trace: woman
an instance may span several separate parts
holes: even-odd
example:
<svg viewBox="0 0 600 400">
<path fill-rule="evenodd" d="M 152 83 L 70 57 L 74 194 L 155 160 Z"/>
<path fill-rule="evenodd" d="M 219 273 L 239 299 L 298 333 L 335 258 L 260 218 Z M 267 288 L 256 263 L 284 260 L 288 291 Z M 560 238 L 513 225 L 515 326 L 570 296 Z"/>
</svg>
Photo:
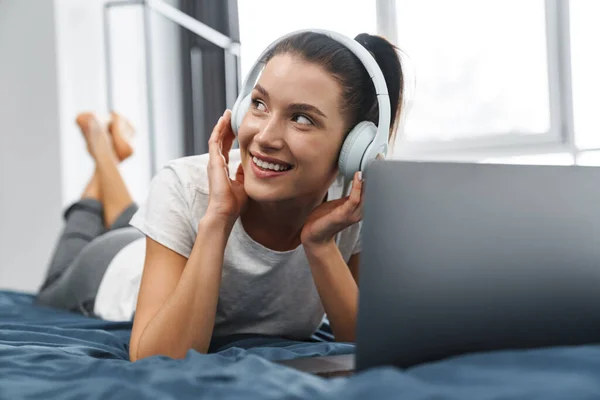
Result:
<svg viewBox="0 0 600 400">
<path fill-rule="evenodd" d="M 231 150 L 234 137 L 230 123 L 231 112 L 226 111 L 211 133 L 208 154 L 175 160 L 162 169 L 153 180 L 147 202 L 129 222 L 146 236 L 144 267 L 134 266 L 132 255 L 128 269 L 142 271 L 130 344 L 130 359 L 134 360 L 159 354 L 181 359 L 190 348 L 206 353 L 212 338 L 241 333 L 306 338 L 317 329 L 326 312 L 337 341 L 354 341 L 358 294 L 357 287 L 362 184 L 360 173 L 355 174 L 350 193 L 343 193 L 343 181 L 338 177 L 337 160 L 345 136 L 359 120 L 378 122 L 378 106 L 372 82 L 361 62 L 344 46 L 321 33 L 300 33 L 281 42 L 268 54 L 265 67 L 252 93 L 252 104 L 238 130 L 239 150 Z M 371 52 L 384 74 L 394 115 L 389 137 L 392 142 L 401 107 L 403 77 L 396 49 L 382 37 L 361 34 L 354 39 Z M 103 278 L 101 286 L 114 287 L 124 280 L 115 274 L 114 279 Z M 101 287 L 93 307 L 96 312 L 101 295 Z M 115 290 L 112 299 L 127 297 Z"/>
</svg>

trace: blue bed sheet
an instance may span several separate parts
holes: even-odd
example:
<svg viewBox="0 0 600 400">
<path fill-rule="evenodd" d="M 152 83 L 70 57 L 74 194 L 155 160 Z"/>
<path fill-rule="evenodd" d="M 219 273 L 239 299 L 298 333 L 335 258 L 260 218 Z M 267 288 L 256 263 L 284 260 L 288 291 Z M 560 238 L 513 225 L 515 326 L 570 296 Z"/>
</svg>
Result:
<svg viewBox="0 0 600 400">
<path fill-rule="evenodd" d="M 178 399 L 195 398 L 246 399 L 387 399 L 600 399 L 600 346 L 583 346 L 467 355 L 403 370 L 390 367 L 376 368 L 348 378 L 324 379 L 277 365 L 269 360 L 286 359 L 314 355 L 349 353 L 355 349 L 349 344 L 295 342 L 275 339 L 247 339 L 234 342 L 213 354 L 203 355 L 190 350 L 184 360 L 174 360 L 158 356 L 132 363 L 128 361 L 127 346 L 131 324 L 109 322 L 33 305 L 31 295 L 0 290 L 0 399 L 31 398 L 35 399 L 72 398 L 98 399 L 105 398 L 139 399 L 143 398 Z"/>
</svg>

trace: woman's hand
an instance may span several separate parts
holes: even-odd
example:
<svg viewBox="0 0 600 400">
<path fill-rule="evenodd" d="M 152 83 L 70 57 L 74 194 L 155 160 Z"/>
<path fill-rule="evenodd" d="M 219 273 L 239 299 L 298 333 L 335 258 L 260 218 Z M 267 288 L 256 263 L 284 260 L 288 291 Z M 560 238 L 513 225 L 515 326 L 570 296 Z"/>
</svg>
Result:
<svg viewBox="0 0 600 400">
<path fill-rule="evenodd" d="M 361 178 L 361 173 L 357 172 L 354 176 L 350 194 L 346 197 L 339 199 L 328 201 L 316 207 L 307 219 L 301 233 L 301 240 L 304 246 L 317 246 L 326 244 L 334 240 L 336 234 L 346 228 L 358 222 L 362 219 L 363 191 L 363 182 Z"/>
<path fill-rule="evenodd" d="M 244 173 L 241 163 L 237 170 L 235 179 L 230 179 L 228 170 L 229 155 L 235 136 L 231 128 L 231 111 L 227 109 L 215 126 L 209 140 L 209 160 L 207 169 L 209 182 L 209 201 L 206 216 L 218 218 L 223 220 L 229 224 L 233 224 L 240 214 L 247 201 L 247 195 L 244 189 Z"/>
</svg>

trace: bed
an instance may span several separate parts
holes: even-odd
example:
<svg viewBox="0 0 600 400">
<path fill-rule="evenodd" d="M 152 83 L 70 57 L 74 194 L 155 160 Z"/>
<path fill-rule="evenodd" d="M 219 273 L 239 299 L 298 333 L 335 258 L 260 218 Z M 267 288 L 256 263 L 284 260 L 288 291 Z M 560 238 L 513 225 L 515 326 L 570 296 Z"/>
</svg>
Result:
<svg viewBox="0 0 600 400">
<path fill-rule="evenodd" d="M 128 361 L 127 345 L 132 324 L 109 322 L 34 305 L 32 295 L 0 290 L 0 398 L 65 399 L 76 398 L 97 399 L 111 398 L 140 399 L 144 398 L 179 399 L 195 398 L 244 399 L 386 399 L 600 399 L 600 345 L 488 353 L 467 355 L 403 370 L 390 367 L 381 367 L 344 378 L 324 379 L 281 366 L 270 361 L 317 355 L 350 353 L 355 350 L 351 344 L 320 342 L 297 342 L 274 338 L 241 338 L 222 345 L 206 356 L 190 350 L 184 360 L 174 360 L 158 356 L 132 363 Z"/>
</svg>

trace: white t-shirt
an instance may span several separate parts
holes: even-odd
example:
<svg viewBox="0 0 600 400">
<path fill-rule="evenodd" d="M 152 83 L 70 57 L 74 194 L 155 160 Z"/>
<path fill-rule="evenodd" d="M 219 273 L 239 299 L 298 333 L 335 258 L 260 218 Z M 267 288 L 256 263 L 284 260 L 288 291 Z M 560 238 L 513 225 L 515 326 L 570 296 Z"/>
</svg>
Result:
<svg viewBox="0 0 600 400">
<path fill-rule="evenodd" d="M 302 245 L 291 251 L 273 251 L 254 241 L 245 231 L 239 217 L 232 230 L 225 249 L 221 281 L 214 332 L 215 336 L 248 333 L 306 338 L 313 334 L 320 324 L 324 315 L 324 310 L 318 294 L 304 250 Z M 197 235 L 197 227 L 207 208 L 209 196 L 207 171 L 208 153 L 203 155 L 181 158 L 168 163 L 153 179 L 147 201 L 134 216 L 130 223 L 146 235 L 188 259 Z M 101 287 L 111 285 L 121 286 L 120 293 L 113 292 L 110 297 L 97 295 L 95 311 L 115 309 L 123 316 L 130 318 L 134 311 L 129 302 L 125 305 L 120 302 L 122 298 L 129 298 L 133 292 L 137 296 L 143 265 L 143 254 L 134 255 L 139 258 L 133 261 L 134 253 L 143 249 L 134 241 L 119 253 L 109 267 L 117 271 L 123 269 L 136 269 L 128 274 L 129 284 L 118 283 L 124 275 L 107 271 L 105 277 L 112 282 L 102 282 Z M 352 255 L 360 252 L 360 222 L 339 233 L 336 242 L 344 259 L 347 263 Z M 343 182 L 340 177 L 328 190 L 328 201 L 342 197 Z M 240 161 L 239 150 L 232 150 L 230 154 L 229 172 L 234 176 Z M 111 306 L 98 304 L 98 300 L 112 302 Z M 126 267 L 116 265 L 122 262 L 127 263 Z M 126 253 L 120 261 L 121 253 Z"/>
</svg>

